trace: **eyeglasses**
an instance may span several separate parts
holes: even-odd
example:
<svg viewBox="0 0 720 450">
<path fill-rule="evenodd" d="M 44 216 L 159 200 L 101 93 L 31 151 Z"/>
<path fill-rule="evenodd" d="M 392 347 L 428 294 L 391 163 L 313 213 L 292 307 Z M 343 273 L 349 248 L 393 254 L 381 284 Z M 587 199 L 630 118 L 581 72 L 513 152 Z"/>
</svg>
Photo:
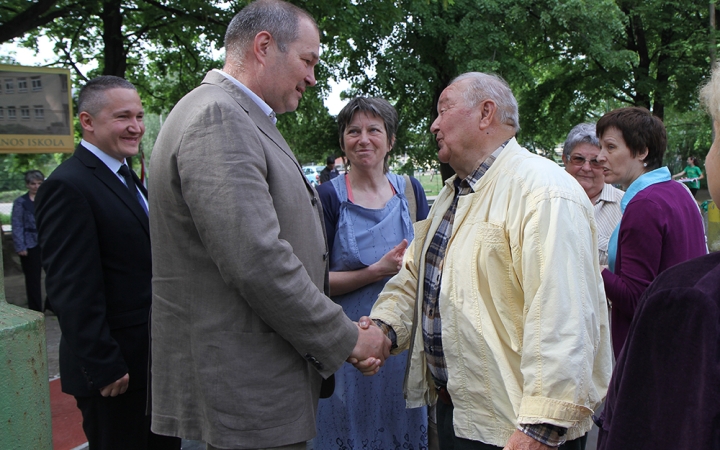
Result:
<svg viewBox="0 0 720 450">
<path fill-rule="evenodd" d="M 589 160 L 580 155 L 572 155 L 569 159 L 571 164 L 580 167 L 584 166 L 585 162 L 589 162 L 592 168 L 601 168 L 603 164 L 595 159 L 591 159 Z"/>
</svg>

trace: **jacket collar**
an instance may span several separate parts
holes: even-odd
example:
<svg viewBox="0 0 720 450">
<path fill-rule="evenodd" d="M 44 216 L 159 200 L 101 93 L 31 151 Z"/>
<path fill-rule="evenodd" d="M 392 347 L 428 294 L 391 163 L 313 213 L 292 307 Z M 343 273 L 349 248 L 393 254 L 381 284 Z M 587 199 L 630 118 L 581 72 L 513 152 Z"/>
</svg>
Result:
<svg viewBox="0 0 720 450">
<path fill-rule="evenodd" d="M 310 186 L 298 161 L 287 143 L 273 122 L 251 98 L 229 79 L 217 71 L 210 71 L 203 80 L 202 84 L 208 84 L 216 86 L 222 89 L 237 102 L 240 107 L 245 111 L 263 134 L 269 139 L 284 153 L 291 159 L 296 166 L 307 186 Z"/>
<path fill-rule="evenodd" d="M 103 161 L 82 145 L 78 145 L 73 156 L 77 158 L 82 164 L 92 171 L 93 175 L 97 178 L 104 184 L 127 206 L 140 222 L 145 231 L 149 236 L 149 223 L 148 216 L 136 198 L 119 179 L 116 174 L 111 171 Z M 136 175 L 131 171 L 137 185 L 146 197 L 147 192 L 140 182 Z"/>
</svg>

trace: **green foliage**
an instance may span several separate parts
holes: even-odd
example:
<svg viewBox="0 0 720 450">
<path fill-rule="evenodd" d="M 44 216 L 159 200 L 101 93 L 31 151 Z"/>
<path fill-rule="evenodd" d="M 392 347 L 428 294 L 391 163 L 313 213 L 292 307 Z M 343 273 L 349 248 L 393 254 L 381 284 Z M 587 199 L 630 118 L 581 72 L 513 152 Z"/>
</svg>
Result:
<svg viewBox="0 0 720 450">
<path fill-rule="evenodd" d="M 29 170 L 40 170 L 46 177 L 61 161 L 63 154 L 0 154 L 0 191 L 17 190 L 25 191 L 24 173 Z M 64 155 L 69 156 L 69 154 Z"/>
<path fill-rule="evenodd" d="M 25 194 L 28 191 L 25 189 L 19 189 L 17 190 L 4 191 L 0 192 L 0 203 L 11 203 L 20 196 Z M 0 217 L 7 217 L 8 221 L 4 221 L 1 223 L 10 224 L 10 215 L 5 215 L 0 212 Z"/>
<path fill-rule="evenodd" d="M 708 115 L 698 105 L 686 111 L 667 110 L 665 125 L 668 132 L 668 146 L 663 162 L 673 174 L 681 172 L 686 165 L 687 157 L 692 156 L 698 158 L 700 167 L 704 170 L 704 159 L 713 141 L 712 130 L 712 122 Z M 700 181 L 702 189 L 707 187 L 707 177 Z"/>
<path fill-rule="evenodd" d="M 696 104 L 697 86 L 709 72 L 710 45 L 716 32 L 709 30 L 708 2 L 693 0 L 291 0 L 315 16 L 322 31 L 323 59 L 317 70 L 318 88 L 307 90 L 297 112 L 280 115 L 277 125 L 301 162 L 321 162 L 329 153 L 339 154 L 335 122 L 321 102 L 328 92 L 326 82 L 329 77 L 349 80 L 352 84 L 346 95 L 382 96 L 394 104 L 400 114 L 400 125 L 391 157 L 409 156 L 403 170 L 436 166 L 436 143 L 429 129 L 440 93 L 455 76 L 466 71 L 495 72 L 507 80 L 518 98 L 522 130 L 517 138 L 532 151 L 550 149 L 562 142 L 571 126 L 583 121 L 594 121 L 611 108 L 629 105 L 645 106 L 666 121 L 669 137 L 668 162 L 682 160 L 688 155 L 704 156 L 709 145 L 710 125 Z M 217 0 L 108 0 L 101 2 L 85 0 L 7 0 L 0 9 L 0 42 L 12 35 L 22 36 L 21 45 L 36 49 L 38 36 L 46 35 L 55 43 L 56 63 L 73 69 L 81 80 L 103 73 L 124 76 L 137 85 L 147 112 L 165 115 L 180 98 L 199 84 L 209 69 L 223 66 L 217 56 L 228 21 L 250 0 L 224 2 Z M 143 147 L 149 157 L 159 124 L 149 113 Z M 79 66 L 95 63 L 97 68 L 82 74 Z M 0 167 L 20 167 L 23 162 L 0 163 Z"/>
<path fill-rule="evenodd" d="M 707 2 L 654 0 L 634 1 L 588 0 L 457 0 L 446 5 L 438 2 L 403 0 L 364 2 L 351 6 L 340 20 L 342 27 L 330 42 L 331 54 L 327 61 L 335 68 L 335 76 L 353 81 L 348 95 L 383 95 L 397 106 L 402 121 L 396 148 L 409 154 L 419 163 L 434 161 L 436 144 L 427 131 L 436 114 L 435 105 L 442 90 L 454 76 L 467 71 L 496 72 L 509 82 L 519 101 L 522 130 L 517 138 L 530 149 L 550 149 L 563 141 L 570 128 L 579 122 L 596 120 L 605 112 L 616 107 L 631 105 L 646 106 L 662 118 L 667 111 L 687 112 L 693 110 L 697 86 L 709 70 L 709 50 L 708 11 Z"/>
<path fill-rule="evenodd" d="M 326 157 L 330 154 L 340 156 L 342 152 L 339 147 L 337 125 L 334 118 L 323 104 L 323 98 L 328 91 L 327 82 L 327 70 L 325 66 L 319 65 L 316 69 L 317 86 L 307 90 L 304 94 L 296 111 L 278 115 L 277 127 L 295 154 L 301 165 L 315 163 L 324 166 Z"/>
<path fill-rule="evenodd" d="M 144 153 L 146 162 L 148 164 L 151 159 L 152 151 L 161 127 L 161 121 L 167 115 L 146 113 L 144 117 L 144 121 L 146 129 L 141 142 L 141 149 Z"/>
</svg>

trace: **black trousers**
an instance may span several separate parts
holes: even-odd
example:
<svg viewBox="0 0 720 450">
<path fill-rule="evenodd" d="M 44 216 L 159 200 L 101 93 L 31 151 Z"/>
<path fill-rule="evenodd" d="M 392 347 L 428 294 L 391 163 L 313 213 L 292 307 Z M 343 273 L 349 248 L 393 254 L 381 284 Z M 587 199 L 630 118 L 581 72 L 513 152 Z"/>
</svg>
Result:
<svg viewBox="0 0 720 450">
<path fill-rule="evenodd" d="M 145 414 L 147 390 L 142 389 L 133 391 L 113 397 L 75 397 L 78 407 L 83 415 L 83 429 L 88 440 L 89 450 L 181 450 L 181 438 L 157 435 L 150 431 L 150 417 Z"/>
<path fill-rule="evenodd" d="M 443 450 L 502 450 L 503 447 L 499 447 L 472 440 L 465 439 L 455 436 L 453 425 L 453 406 L 445 403 L 439 400 L 437 406 L 437 421 L 440 449 Z M 560 450 L 585 450 L 587 439 L 587 434 L 582 437 L 569 441 L 559 447 Z"/>
<path fill-rule="evenodd" d="M 42 266 L 41 265 L 41 251 L 39 246 L 27 250 L 27 256 L 20 256 L 20 261 L 24 275 L 27 300 L 29 309 L 42 312 L 41 277 Z"/>
</svg>

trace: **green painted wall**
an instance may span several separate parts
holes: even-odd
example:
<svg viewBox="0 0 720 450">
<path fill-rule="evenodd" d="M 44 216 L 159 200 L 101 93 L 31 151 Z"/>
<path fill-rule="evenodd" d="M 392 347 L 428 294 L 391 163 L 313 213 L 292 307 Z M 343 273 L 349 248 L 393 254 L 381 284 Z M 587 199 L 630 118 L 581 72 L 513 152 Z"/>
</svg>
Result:
<svg viewBox="0 0 720 450">
<path fill-rule="evenodd" d="M 52 438 L 51 417 L 44 315 L 34 311 L 8 304 L 5 299 L 4 276 L 0 257 L 0 448 L 4 450 L 52 450 Z"/>
</svg>

